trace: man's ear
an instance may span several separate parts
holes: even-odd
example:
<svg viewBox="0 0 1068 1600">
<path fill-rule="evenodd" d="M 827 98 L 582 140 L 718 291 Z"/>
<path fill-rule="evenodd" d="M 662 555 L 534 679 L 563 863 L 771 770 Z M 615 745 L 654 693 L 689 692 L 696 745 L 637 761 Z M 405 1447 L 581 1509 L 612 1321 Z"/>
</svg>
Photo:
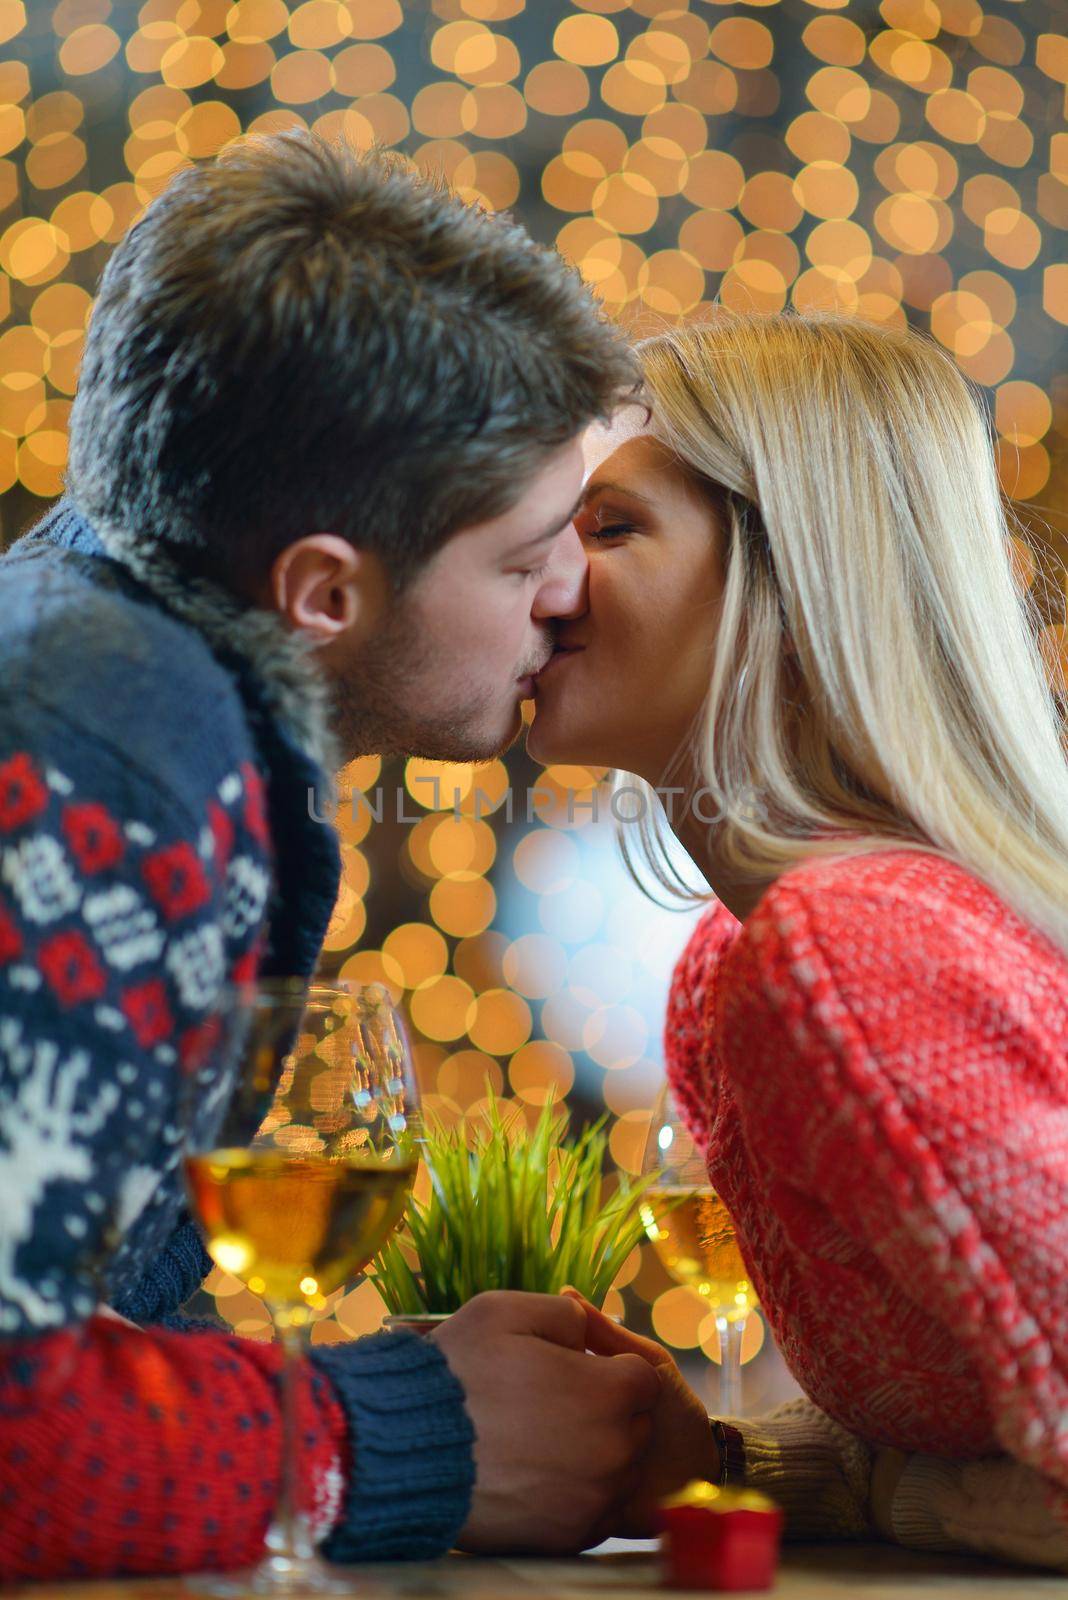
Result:
<svg viewBox="0 0 1068 1600">
<path fill-rule="evenodd" d="M 347 540 L 332 533 L 313 533 L 293 542 L 275 558 L 269 577 L 269 604 L 293 627 L 310 636 L 316 646 L 326 647 L 341 640 L 359 646 L 379 629 L 389 604 L 390 586 L 382 560 L 372 551 L 354 546 Z"/>
</svg>

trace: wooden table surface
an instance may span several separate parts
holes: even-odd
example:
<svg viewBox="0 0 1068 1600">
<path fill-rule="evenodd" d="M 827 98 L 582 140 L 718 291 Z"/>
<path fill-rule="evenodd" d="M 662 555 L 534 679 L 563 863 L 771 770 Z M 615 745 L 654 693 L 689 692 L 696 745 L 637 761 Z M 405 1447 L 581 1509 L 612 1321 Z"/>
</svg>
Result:
<svg viewBox="0 0 1068 1600">
<path fill-rule="evenodd" d="M 966 1558 L 909 1552 L 889 1545 L 810 1545 L 785 1547 L 774 1594 L 792 1600 L 848 1600 L 927 1600 L 1041 1600 L 1068 1597 L 1068 1575 L 1048 1574 Z M 374 1600 L 448 1600 L 471 1596 L 475 1600 L 627 1600 L 659 1588 L 659 1569 L 653 1546 L 612 1543 L 575 1560 L 503 1560 L 452 1555 L 434 1563 L 357 1566 L 337 1569 L 353 1578 L 353 1593 Z M 6 1592 L 27 1600 L 189 1600 L 189 1591 L 181 1580 L 134 1580 L 88 1583 L 42 1583 Z"/>
</svg>

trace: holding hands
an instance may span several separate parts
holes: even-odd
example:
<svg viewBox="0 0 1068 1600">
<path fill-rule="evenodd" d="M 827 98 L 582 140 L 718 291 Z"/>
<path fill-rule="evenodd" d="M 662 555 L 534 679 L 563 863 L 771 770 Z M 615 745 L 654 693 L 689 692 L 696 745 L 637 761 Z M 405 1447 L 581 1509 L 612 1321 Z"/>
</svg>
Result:
<svg viewBox="0 0 1068 1600">
<path fill-rule="evenodd" d="M 702 1402 L 686 1382 L 672 1355 L 659 1343 L 634 1333 L 604 1314 L 572 1289 L 563 1292 L 581 1307 L 586 1317 L 586 1349 L 599 1356 L 616 1359 L 633 1354 L 646 1362 L 657 1377 L 660 1389 L 652 1412 L 649 1440 L 637 1465 L 628 1496 L 616 1506 L 608 1533 L 619 1537 L 646 1538 L 657 1533 L 655 1512 L 659 1501 L 695 1478 L 717 1481 L 721 1466 L 719 1451 L 712 1434 L 710 1420 Z"/>
<path fill-rule="evenodd" d="M 469 1517 L 459 1539 L 461 1548 L 482 1553 L 525 1550 L 562 1555 L 586 1548 L 609 1536 L 646 1537 L 655 1532 L 654 1515 L 657 1500 L 692 1478 L 718 1475 L 718 1456 L 706 1413 L 667 1351 L 617 1325 L 572 1290 L 556 1297 L 498 1290 L 475 1297 L 431 1336 L 465 1390 L 467 1408 L 475 1429 L 476 1482 Z"/>
</svg>

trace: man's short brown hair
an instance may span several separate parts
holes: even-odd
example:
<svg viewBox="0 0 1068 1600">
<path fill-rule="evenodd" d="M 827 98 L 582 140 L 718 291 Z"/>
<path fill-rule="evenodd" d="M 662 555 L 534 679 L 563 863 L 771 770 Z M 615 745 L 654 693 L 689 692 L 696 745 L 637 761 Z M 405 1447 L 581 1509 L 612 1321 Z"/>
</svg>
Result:
<svg viewBox="0 0 1068 1600">
<path fill-rule="evenodd" d="M 312 531 L 333 531 L 379 553 L 399 586 L 452 534 L 509 508 L 550 452 L 610 409 L 638 376 L 633 357 L 570 267 L 510 219 L 467 205 L 393 155 L 356 152 L 303 133 L 240 142 L 213 164 L 181 172 L 124 238 L 107 264 L 92 317 L 72 419 L 68 489 L 85 515 L 146 543 L 155 541 L 199 571 L 259 578 L 286 544 Z"/>
</svg>

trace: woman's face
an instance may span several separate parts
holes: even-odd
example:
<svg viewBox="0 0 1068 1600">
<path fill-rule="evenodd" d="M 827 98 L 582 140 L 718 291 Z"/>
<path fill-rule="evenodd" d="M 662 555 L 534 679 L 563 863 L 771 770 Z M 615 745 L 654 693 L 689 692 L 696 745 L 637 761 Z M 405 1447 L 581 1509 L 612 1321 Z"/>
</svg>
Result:
<svg viewBox="0 0 1068 1600">
<path fill-rule="evenodd" d="M 669 453 L 644 427 L 645 410 L 631 405 L 618 413 L 611 427 L 591 427 L 583 445 L 586 470 L 582 507 L 574 522 L 590 561 L 586 609 L 559 625 L 555 655 L 535 680 L 536 715 L 528 736 L 530 754 L 541 763 L 577 763 L 619 767 L 657 783 L 663 778 L 689 735 L 708 690 L 723 584 L 720 530 L 712 507 Z"/>
</svg>

